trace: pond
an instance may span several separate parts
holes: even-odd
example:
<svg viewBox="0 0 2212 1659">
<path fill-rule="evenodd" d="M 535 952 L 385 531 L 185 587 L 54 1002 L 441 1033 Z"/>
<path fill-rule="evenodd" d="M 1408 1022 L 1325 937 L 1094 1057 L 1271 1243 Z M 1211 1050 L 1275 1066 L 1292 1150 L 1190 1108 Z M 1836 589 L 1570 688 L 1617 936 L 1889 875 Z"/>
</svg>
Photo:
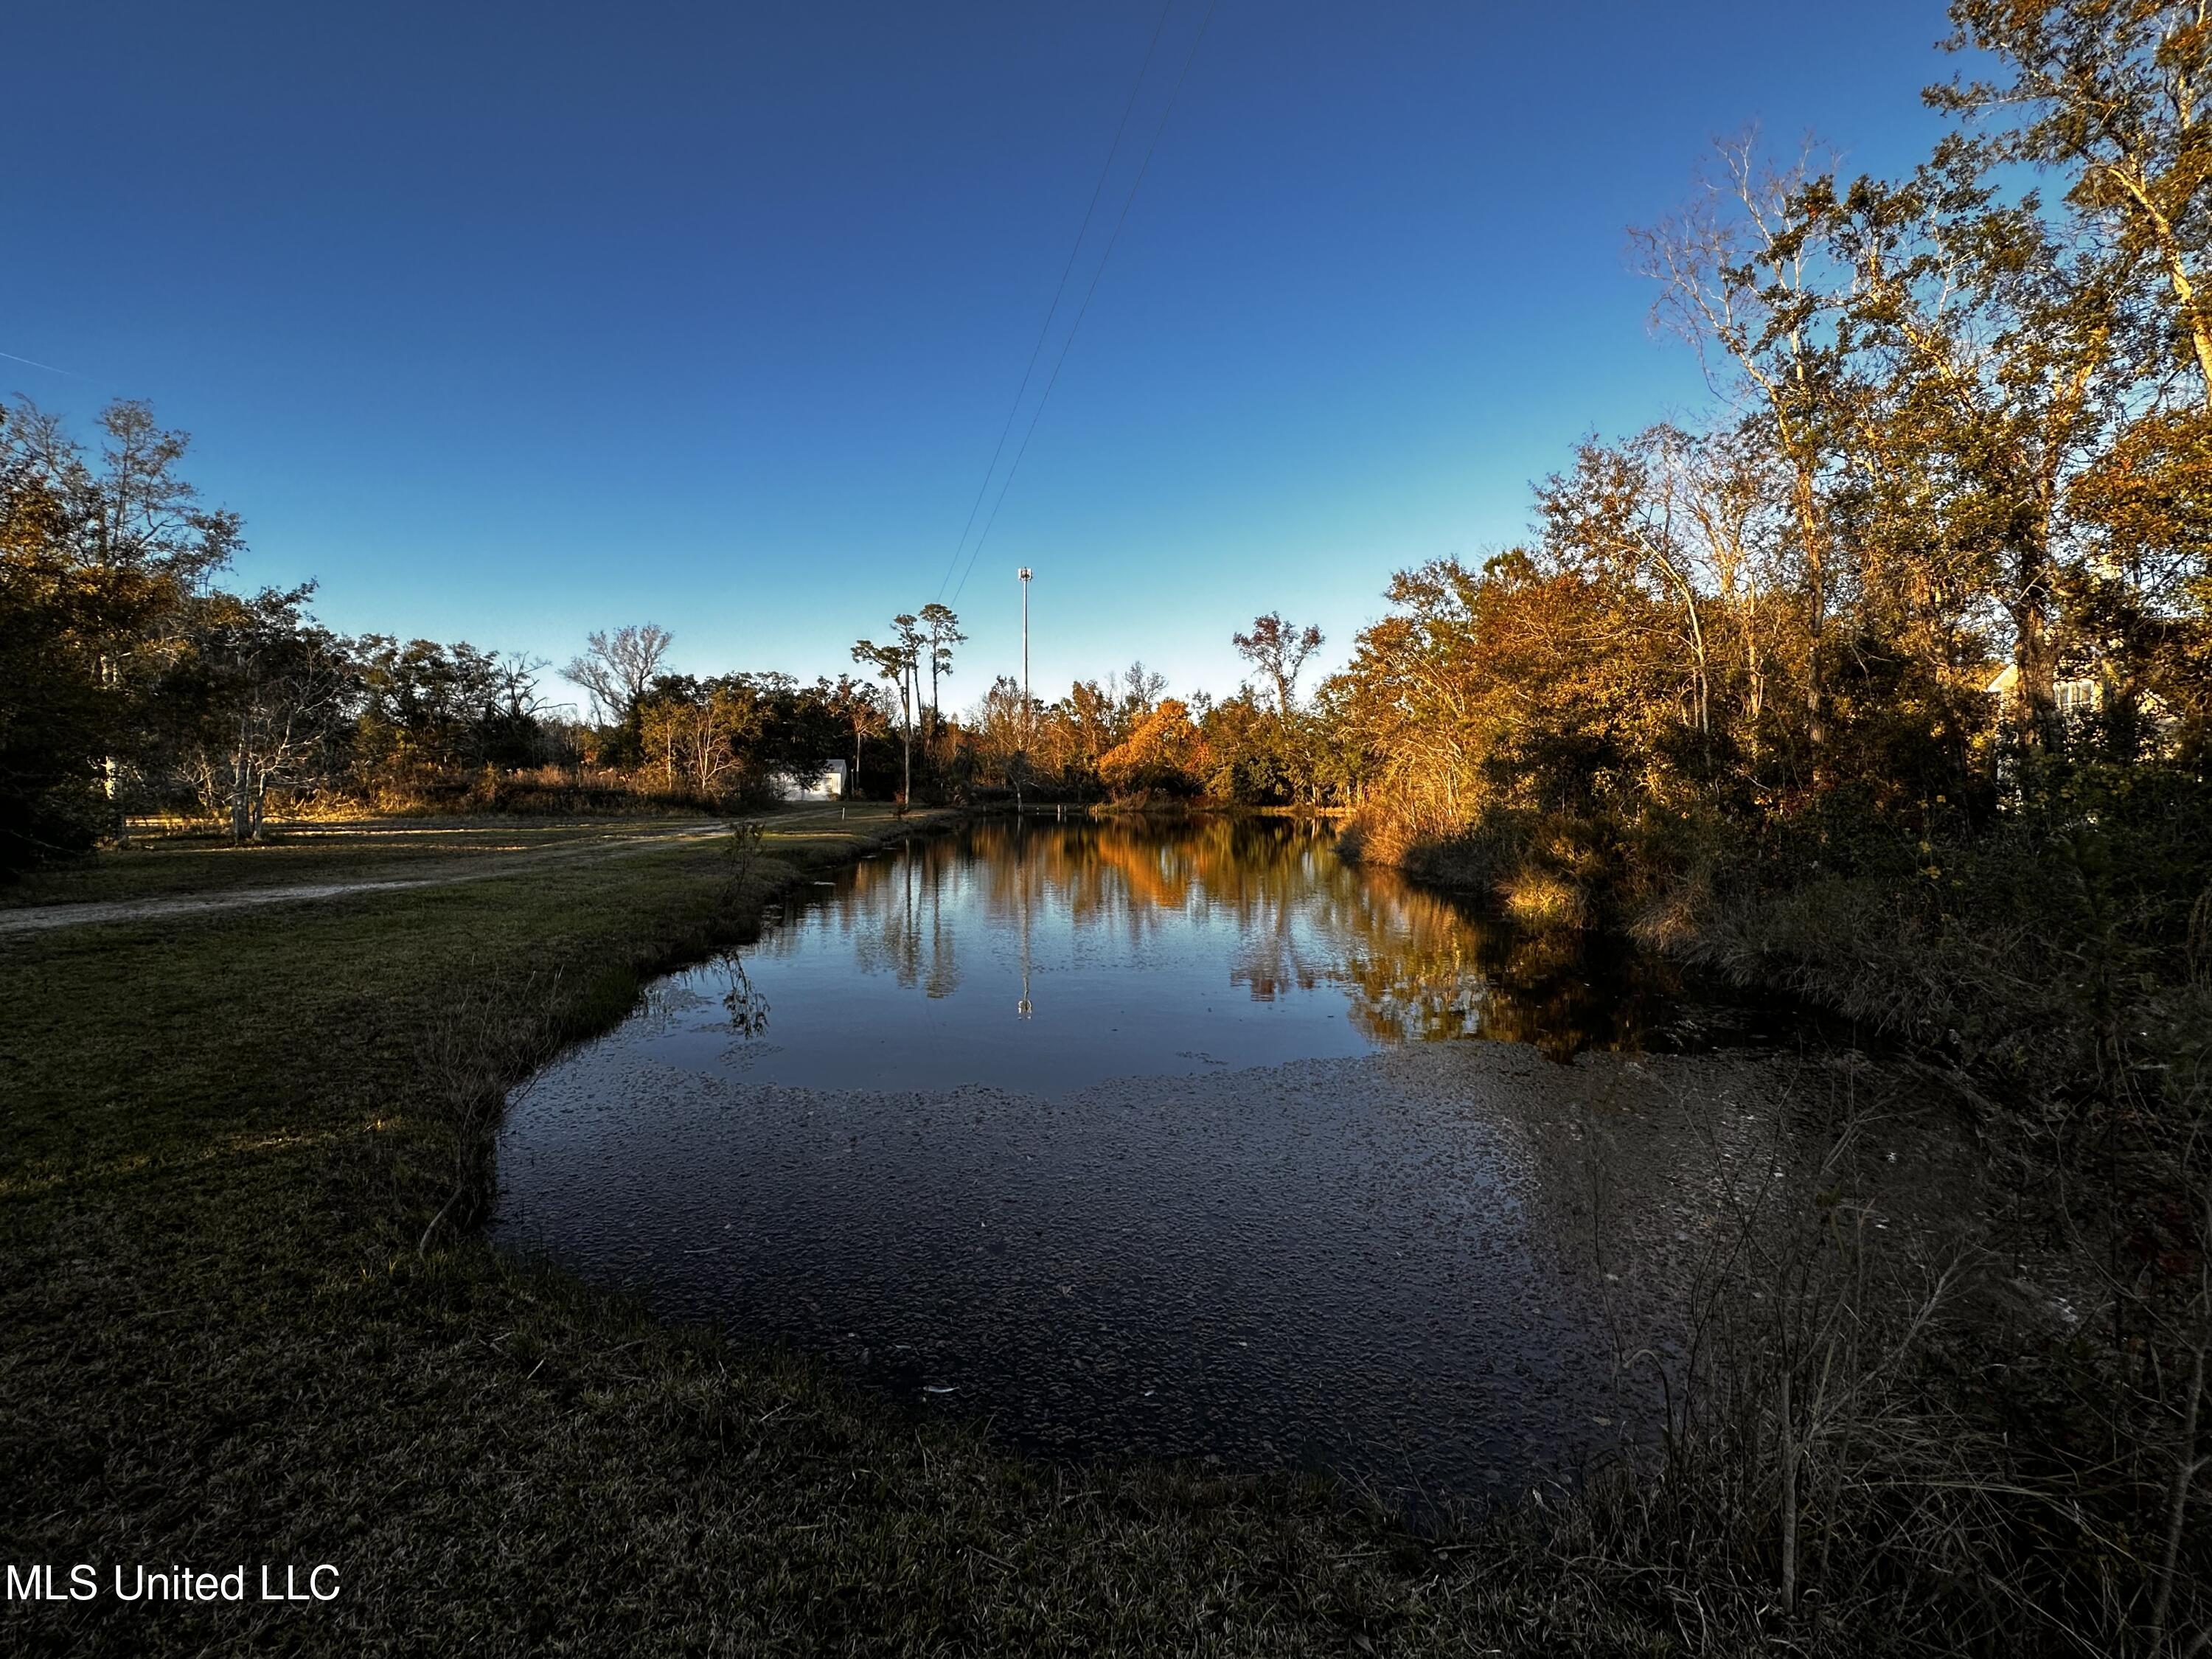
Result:
<svg viewBox="0 0 2212 1659">
<path fill-rule="evenodd" d="M 1510 1489 L 1611 1439 L 1639 1407 L 1613 1360 L 1690 1228 L 1698 1179 L 1666 1121 L 1686 1097 L 1755 1121 L 1772 1085 L 1759 1060 L 1702 1052 L 1732 1028 L 1635 958 L 1510 936 L 1388 873 L 1341 862 L 1325 829 L 1291 821 L 1203 819 L 1171 824 L 988 821 L 882 854 L 796 897 L 753 946 L 659 981 L 619 1029 L 567 1054 L 514 1095 L 501 1136 L 496 1237 L 642 1294 L 659 1311 L 799 1348 L 918 1409 L 987 1419 L 999 1435 L 1049 1455 L 1199 1456 L 1237 1468 L 1330 1470 L 1395 1501 L 1479 1498 Z M 1591 1152 L 1597 1140 L 1630 1150 L 1607 1180 L 1628 1195 L 1600 1227 L 1619 1261 L 1592 1252 Z"/>
</svg>

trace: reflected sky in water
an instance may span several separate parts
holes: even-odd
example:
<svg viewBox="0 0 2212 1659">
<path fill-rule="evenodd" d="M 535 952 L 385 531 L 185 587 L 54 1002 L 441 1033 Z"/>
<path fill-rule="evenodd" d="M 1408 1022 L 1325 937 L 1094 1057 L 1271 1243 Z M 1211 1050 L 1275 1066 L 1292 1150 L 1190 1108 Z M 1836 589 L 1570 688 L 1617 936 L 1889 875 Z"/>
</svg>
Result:
<svg viewBox="0 0 2212 1659">
<path fill-rule="evenodd" d="M 1334 1468 L 1395 1493 L 1494 1494 L 1609 1436 L 1621 1403 L 1589 1286 L 1561 1252 L 1589 1232 L 1559 1209 L 1583 1178 L 1559 1173 L 1584 1123 L 1655 1089 L 1644 1062 L 1604 1057 L 1567 1066 L 1483 1036 L 1528 1037 L 1559 1059 L 1588 1046 L 1675 1046 L 1682 1018 L 1635 963 L 1500 932 L 1389 874 L 1343 865 L 1324 829 L 1277 820 L 1016 824 L 1001 819 L 889 852 L 793 898 L 756 945 L 660 982 L 620 1028 L 565 1055 L 516 1094 L 501 1137 L 497 1237 L 637 1291 L 664 1313 L 796 1346 L 920 1408 L 953 1411 L 1053 1455 L 1216 1455 L 1239 1468 Z M 1661 1160 L 1644 1187 L 1671 1198 L 1686 1182 Z"/>
<path fill-rule="evenodd" d="M 1116 1077 L 1170 1075 L 1359 1054 L 1412 1041 L 1484 1036 L 1534 1041 L 1555 1055 L 1664 1037 L 1667 1000 L 1641 963 L 1597 960 L 1575 942 L 1517 939 L 1388 872 L 1346 866 L 1327 827 L 1276 820 L 1199 820 L 1184 823 L 989 822 L 887 853 L 797 896 L 753 948 L 664 982 L 630 1039 L 665 1061 L 792 1087 L 931 1090 L 972 1083 L 1050 1096 Z"/>
</svg>

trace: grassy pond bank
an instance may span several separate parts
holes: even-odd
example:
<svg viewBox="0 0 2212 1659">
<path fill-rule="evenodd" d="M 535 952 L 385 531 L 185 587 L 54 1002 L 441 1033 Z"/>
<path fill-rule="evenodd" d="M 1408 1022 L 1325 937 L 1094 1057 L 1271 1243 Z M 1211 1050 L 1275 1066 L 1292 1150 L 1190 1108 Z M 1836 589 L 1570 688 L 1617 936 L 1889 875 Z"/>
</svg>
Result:
<svg viewBox="0 0 2212 1659">
<path fill-rule="evenodd" d="M 1334 1112 L 1427 1110 L 1527 1126 L 1515 1202 L 1547 1215 L 1559 1273 L 1583 1239 L 1572 1296 L 1546 1282 L 1540 1312 L 1571 1309 L 1599 1376 L 1660 1350 L 1677 1376 L 1765 1379 L 1742 1358 L 1787 1328 L 1851 1388 L 1778 1419 L 1753 1389 L 1701 1391 L 1653 1476 L 1603 1474 L 1604 1424 L 1581 1424 L 1589 1484 L 1413 1528 L 1301 1453 L 1162 1463 L 1196 1443 L 1068 1446 L 920 1399 L 939 1375 L 876 1374 L 793 1323 L 752 1340 L 718 1308 L 670 1304 L 647 1279 L 575 1272 L 489 1243 L 501 1103 L 572 1041 L 615 1030 L 656 976 L 740 946 L 780 1041 L 775 951 L 756 943 L 763 905 L 797 920 L 822 892 L 900 866 L 893 842 L 953 826 L 856 817 L 772 820 L 757 842 L 721 830 L 563 859 L 485 848 L 471 879 L 21 932 L 0 942 L 6 1078 L 5 1531 L 17 1558 L 64 1563 L 336 1563 L 345 1590 L 328 1605 L 8 1604 L 3 1640 L 24 1652 L 422 1651 L 1633 1653 L 1797 1649 L 1936 1650 L 1947 1635 L 2021 1629 L 2026 1591 L 1977 1571 L 1991 1559 L 2075 1572 L 2078 1534 L 2039 1516 L 1993 1542 L 1989 1492 L 1954 1492 L 1954 1461 L 1912 1486 L 1909 1456 L 1933 1436 L 1975 1455 L 1986 1425 L 1950 1418 L 1923 1382 L 1962 1332 L 2002 1320 L 2022 1344 L 2066 1340 L 2063 1251 L 1992 1267 L 1983 1212 L 1956 1201 L 1955 1139 L 1859 1058 L 1771 1051 L 1743 1057 L 1590 1053 L 1568 1068 L 1510 1045 L 1448 1042 L 1309 1051 L 1235 1109 L 1241 1122 L 1315 1131 Z M 1301 956 L 1320 936 L 1288 929 L 1279 1010 L 1319 994 L 1408 1023 L 1465 1018 L 1466 965 L 1410 951 Z M 140 877 L 118 854 L 43 904 L 230 890 L 268 850 L 203 854 L 221 875 Z M 1147 831 L 1131 829 L 1109 892 L 1188 880 Z M 1789 1461 L 1805 1480 L 1783 1526 L 1759 1449 L 1806 1422 L 1814 1437 Z M 1401 1186 L 1361 1223 L 1413 1241 L 1438 1231 Z M 1568 999 L 1574 963 L 1536 954 L 1502 975 Z M 1228 867 L 1211 902 L 1263 915 L 1266 886 Z M 1204 1109 L 1201 1057 L 1147 1121 Z M 1258 1195 L 1224 1237 L 1276 1249 Z M 1073 1303 L 1106 1291 L 1063 1276 L 1019 1291 Z M 307 879 L 343 885 L 348 854 L 327 848 Z M 794 1157 L 830 1140 L 800 1116 L 785 1124 Z M 1357 937 L 1348 888 L 1317 914 Z M 1802 1593 L 1785 1609 L 1775 1594 L 1786 1549 Z M 1409 1310 L 1471 1279 L 1425 1278 Z M 1215 1408 L 1255 1409 L 1233 1373 Z M 1526 1102 L 1530 1074 L 1573 1084 Z"/>
</svg>

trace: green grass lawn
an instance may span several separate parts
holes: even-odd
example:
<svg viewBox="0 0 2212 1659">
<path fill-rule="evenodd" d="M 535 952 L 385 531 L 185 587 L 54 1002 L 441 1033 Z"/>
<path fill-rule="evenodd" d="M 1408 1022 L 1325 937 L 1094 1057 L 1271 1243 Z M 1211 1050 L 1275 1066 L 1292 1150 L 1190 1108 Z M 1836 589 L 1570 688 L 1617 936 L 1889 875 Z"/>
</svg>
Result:
<svg viewBox="0 0 2212 1659">
<path fill-rule="evenodd" d="M 97 1565 L 104 1595 L 85 1605 L 0 1603 L 0 1650 L 27 1652 L 1427 1652 L 1593 1650 L 1654 1651 L 1651 1627 L 1491 1571 L 1493 1545 L 1421 1543 L 1325 1490 L 1147 1468 L 1062 1468 L 1010 1455 L 973 1431 L 921 1426 L 796 1359 L 653 1323 L 618 1299 L 497 1255 L 463 1225 L 423 1230 L 482 1160 L 482 1106 L 551 1043 L 618 1018 L 646 975 L 739 936 L 772 890 L 851 857 L 873 823 L 791 824 L 740 878 L 717 844 L 690 842 L 454 885 L 24 935 L 0 941 L 0 1194 L 6 1253 L 0 1296 L 0 1509 L 8 1562 Z M 112 1565 L 258 1566 L 334 1563 L 343 1588 L 330 1604 L 118 1604 L 105 1590 Z M 227 880 L 231 860 L 284 860 L 291 852 L 136 852 L 64 878 L 104 899 L 125 896 L 127 860 Z M 396 857 L 374 834 L 297 854 L 327 879 Z M 495 825 L 465 834 L 523 841 L 531 831 Z M 481 1182 L 448 1214 L 465 1224 Z"/>
</svg>

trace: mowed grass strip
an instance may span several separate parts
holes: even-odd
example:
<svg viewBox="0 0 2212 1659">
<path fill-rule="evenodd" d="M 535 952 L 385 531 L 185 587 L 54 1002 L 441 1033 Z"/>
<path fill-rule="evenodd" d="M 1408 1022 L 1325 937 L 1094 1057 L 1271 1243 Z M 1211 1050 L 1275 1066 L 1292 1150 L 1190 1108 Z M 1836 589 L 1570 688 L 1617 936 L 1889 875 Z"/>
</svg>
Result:
<svg viewBox="0 0 2212 1659">
<path fill-rule="evenodd" d="M 143 833 L 126 846 L 33 871 L 0 890 L 0 912 L 58 905 L 218 896 L 258 888 L 480 873 L 515 855 L 556 857 L 619 851 L 712 828 L 700 817 L 599 819 L 379 820 L 349 825 L 309 823 L 273 826 L 265 842 L 234 845 L 224 836 L 207 831 Z M 863 808 L 863 823 L 889 817 L 886 810 Z"/>
<path fill-rule="evenodd" d="M 1650 1651 L 1652 1631 L 1624 1613 L 1486 1571 L 1484 1550 L 1437 1551 L 1323 1488 L 1146 1468 L 1066 1469 L 1009 1455 L 972 1431 L 915 1425 L 796 1358 L 653 1322 L 621 1299 L 500 1255 L 468 1231 L 422 1232 L 452 1193 L 463 1110 L 423 1056 L 460 1030 L 491 1072 L 620 1017 L 646 975 L 741 936 L 767 897 L 851 857 L 873 825 L 817 826 L 769 843 L 742 879 L 716 847 L 684 845 L 459 886 L 27 936 L 0 945 L 6 1343 L 0 1349 L 0 1545 L 10 1562 L 98 1565 L 99 1601 L 0 1607 L 0 1650 L 27 1652 L 1383 1652 L 1543 1651 L 1570 1631 L 1580 1650 Z M 114 1564 L 257 1571 L 260 1563 L 337 1565 L 343 1593 L 331 1604 L 117 1604 L 105 1581 Z"/>
</svg>

